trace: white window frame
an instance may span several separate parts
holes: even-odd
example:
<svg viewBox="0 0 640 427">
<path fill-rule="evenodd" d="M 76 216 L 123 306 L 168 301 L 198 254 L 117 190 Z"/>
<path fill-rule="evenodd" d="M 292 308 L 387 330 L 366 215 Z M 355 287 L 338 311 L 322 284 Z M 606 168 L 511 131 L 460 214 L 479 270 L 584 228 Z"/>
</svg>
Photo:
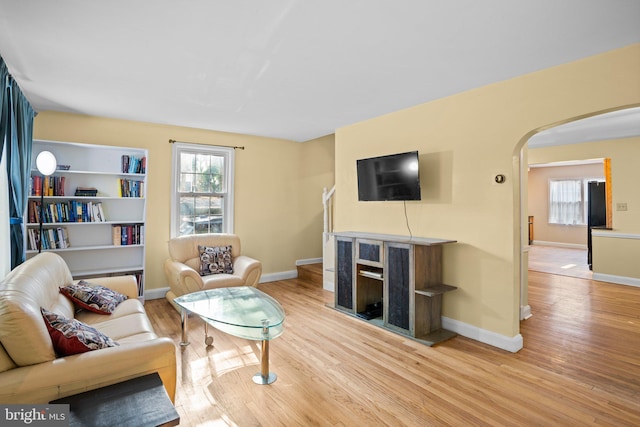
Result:
<svg viewBox="0 0 640 427">
<path fill-rule="evenodd" d="M 180 170 L 180 153 L 185 152 L 220 156 L 224 158 L 225 165 L 224 170 L 224 182 L 226 186 L 224 193 L 216 193 L 223 196 L 224 201 L 223 206 L 223 213 L 224 217 L 222 233 L 234 233 L 234 177 L 235 151 L 233 147 L 213 146 L 180 142 L 174 142 L 172 149 L 171 219 L 171 223 L 170 236 L 173 238 L 179 236 L 180 218 L 179 188 Z"/>
</svg>

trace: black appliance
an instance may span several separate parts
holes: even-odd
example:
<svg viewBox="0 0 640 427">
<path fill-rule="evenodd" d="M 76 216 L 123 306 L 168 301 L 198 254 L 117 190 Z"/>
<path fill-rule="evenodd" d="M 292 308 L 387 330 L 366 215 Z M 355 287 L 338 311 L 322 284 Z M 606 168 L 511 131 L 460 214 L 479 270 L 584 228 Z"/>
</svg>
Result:
<svg viewBox="0 0 640 427">
<path fill-rule="evenodd" d="M 590 271 L 592 268 L 592 229 L 606 227 L 606 182 L 589 181 L 588 183 L 587 208 L 587 218 L 588 246 L 587 259 Z"/>
</svg>

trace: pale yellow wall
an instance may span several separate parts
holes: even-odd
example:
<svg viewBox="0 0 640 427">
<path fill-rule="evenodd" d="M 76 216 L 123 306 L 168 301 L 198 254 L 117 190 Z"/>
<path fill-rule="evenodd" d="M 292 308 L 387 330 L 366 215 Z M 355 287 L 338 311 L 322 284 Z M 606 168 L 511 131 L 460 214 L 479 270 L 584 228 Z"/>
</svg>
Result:
<svg viewBox="0 0 640 427">
<path fill-rule="evenodd" d="M 587 248 L 587 225 L 570 225 L 548 224 L 549 202 L 549 180 L 553 179 L 576 178 L 599 178 L 604 179 L 604 163 L 595 164 L 549 167 L 534 167 L 530 169 L 528 176 L 528 215 L 534 216 L 534 240 L 541 242 L 552 242 L 583 246 Z"/>
<path fill-rule="evenodd" d="M 330 189 L 334 184 L 335 135 L 331 134 L 327 136 L 308 141 L 301 144 L 298 160 L 298 180 L 299 193 L 297 210 L 299 223 L 296 228 L 301 231 L 300 238 L 296 240 L 296 253 L 299 254 L 298 259 L 304 259 L 322 257 L 322 239 L 316 236 L 322 236 L 323 228 L 323 209 L 322 196 L 323 188 Z M 312 240 L 304 236 L 313 236 Z"/>
<path fill-rule="evenodd" d="M 331 186 L 333 182 L 333 137 L 328 137 L 302 144 L 290 141 L 179 127 L 52 112 L 42 112 L 37 115 L 34 124 L 34 139 L 41 139 L 144 148 L 148 150 L 147 216 L 146 247 L 146 289 L 167 287 L 161 264 L 168 256 L 167 247 L 170 231 L 171 146 L 169 139 L 215 145 L 245 146 L 245 150 L 236 150 L 235 175 L 235 232 L 241 236 L 243 253 L 263 261 L 263 273 L 275 273 L 294 270 L 296 259 L 321 257 L 322 203 L 310 203 L 312 196 L 320 200 L 323 186 Z"/>
<path fill-rule="evenodd" d="M 402 202 L 357 202 L 355 159 L 403 151 L 419 149 L 423 189 L 423 201 L 407 203 L 407 212 L 413 235 L 457 239 L 459 243 L 444 248 L 444 282 L 460 287 L 445 296 L 443 315 L 509 337 L 517 336 L 519 329 L 520 236 L 519 177 L 512 172 L 517 169 L 520 147 L 532 131 L 579 116 L 620 106 L 640 103 L 640 44 L 628 47 L 459 94 L 339 129 L 336 133 L 336 188 L 335 225 L 337 231 L 360 231 L 407 235 Z M 497 185 L 491 182 L 496 172 L 507 175 L 507 184 Z"/>
<path fill-rule="evenodd" d="M 528 150 L 530 164 L 599 158 L 611 158 L 611 185 L 613 209 L 612 214 L 612 225 L 615 231 L 619 232 L 640 234 L 640 191 L 638 191 L 638 183 L 640 183 L 640 137 L 566 145 Z M 627 203 L 628 211 L 619 211 L 615 209 L 616 203 Z"/>
<path fill-rule="evenodd" d="M 624 238 L 593 236 L 593 273 L 605 274 L 625 278 L 640 279 L 640 240 L 640 236 L 636 235 L 636 238 Z"/>
</svg>

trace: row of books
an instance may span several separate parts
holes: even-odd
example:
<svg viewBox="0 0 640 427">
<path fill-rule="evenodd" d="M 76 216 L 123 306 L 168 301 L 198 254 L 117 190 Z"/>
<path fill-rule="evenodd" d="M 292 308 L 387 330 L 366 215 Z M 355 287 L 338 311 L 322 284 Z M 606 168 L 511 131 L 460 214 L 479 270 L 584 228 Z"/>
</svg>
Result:
<svg viewBox="0 0 640 427">
<path fill-rule="evenodd" d="M 144 181 L 139 181 L 127 179 L 120 179 L 120 197 L 144 197 Z"/>
<path fill-rule="evenodd" d="M 144 225 L 140 224 L 135 224 L 131 225 L 113 225 L 113 246 L 136 245 L 144 243 Z M 50 228 L 46 228 L 42 230 L 42 250 L 59 249 L 65 249 L 71 247 L 66 227 L 54 227 Z M 37 228 L 29 228 L 27 232 L 27 250 L 38 250 L 38 244 L 40 240 L 40 230 Z"/>
<path fill-rule="evenodd" d="M 66 202 L 50 203 L 43 204 L 42 221 L 44 223 L 77 222 L 106 222 L 106 218 L 102 206 L 102 202 L 83 202 L 72 200 Z M 28 217 L 29 223 L 40 223 L 40 201 L 34 200 L 29 200 L 28 207 Z"/>
<path fill-rule="evenodd" d="M 131 156 L 127 155 L 122 155 L 122 173 L 133 173 L 144 174 L 146 171 L 146 157 Z"/>
<path fill-rule="evenodd" d="M 44 196 L 64 196 L 65 176 L 50 176 L 32 175 L 30 181 L 30 196 L 41 196 L 43 188 L 44 190 Z"/>
<path fill-rule="evenodd" d="M 143 273 L 141 272 L 134 272 L 136 273 L 131 273 L 135 276 L 137 284 L 138 294 L 138 295 L 144 297 L 144 292 Z"/>
<path fill-rule="evenodd" d="M 113 225 L 112 230 L 113 246 L 137 245 L 144 244 L 144 224 L 123 224 L 121 225 Z"/>
<path fill-rule="evenodd" d="M 42 236 L 42 250 L 55 249 L 62 249 L 69 248 L 70 244 L 66 227 L 58 227 L 56 228 L 51 228 L 43 229 Z M 27 235 L 27 250 L 38 250 L 38 244 L 40 240 L 40 229 L 29 228 Z"/>
<path fill-rule="evenodd" d="M 96 197 L 98 192 L 97 188 L 91 187 L 77 187 L 75 192 L 75 196 L 92 197 Z"/>
<path fill-rule="evenodd" d="M 144 224 L 128 224 L 126 225 L 113 225 L 112 229 L 114 246 L 138 245 L 144 243 Z M 65 227 L 45 228 L 42 233 L 42 250 L 55 249 L 63 249 L 71 247 L 66 226 Z M 27 244 L 28 250 L 37 250 L 40 237 L 40 230 L 36 228 L 28 228 Z"/>
<path fill-rule="evenodd" d="M 44 188 L 44 196 L 65 196 L 65 176 L 45 176 L 35 175 L 31 177 L 29 194 L 32 196 L 40 196 Z M 144 181 L 140 181 L 123 178 L 119 180 L 120 197 L 144 197 Z M 80 197 L 96 197 L 98 193 L 97 189 L 93 187 L 76 187 L 75 196 Z M 44 187 L 41 186 L 44 181 Z"/>
</svg>

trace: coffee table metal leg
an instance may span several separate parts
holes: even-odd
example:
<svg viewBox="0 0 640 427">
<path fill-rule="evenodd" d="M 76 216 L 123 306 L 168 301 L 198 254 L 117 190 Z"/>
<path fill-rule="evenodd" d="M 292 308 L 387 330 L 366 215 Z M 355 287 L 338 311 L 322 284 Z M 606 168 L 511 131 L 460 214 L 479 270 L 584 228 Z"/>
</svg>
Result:
<svg viewBox="0 0 640 427">
<path fill-rule="evenodd" d="M 274 373 L 269 372 L 269 335 L 268 320 L 263 320 L 263 336 L 264 338 L 261 343 L 261 371 L 253 376 L 253 381 L 257 384 L 265 385 L 270 384 L 276 381 L 277 375 Z"/>
<path fill-rule="evenodd" d="M 183 308 L 182 310 L 181 308 L 181 332 L 182 332 L 180 345 L 183 346 L 187 346 L 190 344 L 187 338 L 187 334 L 188 328 L 187 324 L 188 314 L 187 310 Z"/>
<path fill-rule="evenodd" d="M 214 340 L 212 336 L 209 336 L 208 331 L 208 322 L 205 321 L 204 328 L 205 326 L 205 345 L 210 346 L 212 345 Z"/>
</svg>

